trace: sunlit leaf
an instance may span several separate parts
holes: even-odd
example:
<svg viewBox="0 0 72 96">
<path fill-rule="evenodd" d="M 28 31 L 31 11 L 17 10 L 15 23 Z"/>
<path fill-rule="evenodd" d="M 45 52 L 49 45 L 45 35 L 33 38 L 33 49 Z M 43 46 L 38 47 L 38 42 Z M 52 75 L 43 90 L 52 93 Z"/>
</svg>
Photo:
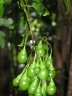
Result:
<svg viewBox="0 0 72 96">
<path fill-rule="evenodd" d="M 70 0 L 63 0 L 66 10 L 66 15 L 70 10 Z"/>
<path fill-rule="evenodd" d="M 5 24 L 3 25 L 8 26 L 12 25 L 14 21 L 13 20 L 12 18 L 8 18 L 5 23 Z"/>
<path fill-rule="evenodd" d="M 4 48 L 5 46 L 5 41 L 3 37 L 0 37 L 0 44 L 1 48 Z"/>
<path fill-rule="evenodd" d="M 0 4 L 0 18 L 3 16 L 4 8 L 2 4 Z"/>
<path fill-rule="evenodd" d="M 7 2 L 9 0 L 0 0 L 0 4 L 3 4 Z"/>
<path fill-rule="evenodd" d="M 49 11 L 45 11 L 43 15 L 44 16 L 45 16 L 49 15 Z"/>
<path fill-rule="evenodd" d="M 32 0 L 36 2 L 36 4 L 40 4 L 36 6 L 39 6 L 45 9 L 46 10 L 44 14 L 44 16 L 45 16 L 49 15 L 49 11 L 47 9 L 42 3 L 43 0 Z M 39 9 L 40 8 L 35 8 L 35 9 L 38 13 L 37 9 L 38 10 L 41 12 L 41 8 Z"/>
<path fill-rule="evenodd" d="M 4 3 L 3 2 L 3 0 L 0 0 L 0 4 Z"/>
<path fill-rule="evenodd" d="M 4 32 L 2 31 L 0 31 L 0 37 L 5 37 L 6 36 Z"/>
<path fill-rule="evenodd" d="M 42 12 L 41 11 L 41 4 L 37 4 L 34 6 L 33 7 L 37 12 L 38 13 Z"/>
</svg>

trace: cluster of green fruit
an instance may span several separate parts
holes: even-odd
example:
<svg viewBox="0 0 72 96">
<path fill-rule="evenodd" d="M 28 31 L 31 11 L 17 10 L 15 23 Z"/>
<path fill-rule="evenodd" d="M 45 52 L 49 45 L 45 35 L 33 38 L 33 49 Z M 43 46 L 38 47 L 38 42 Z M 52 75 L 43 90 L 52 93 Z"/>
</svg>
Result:
<svg viewBox="0 0 72 96">
<path fill-rule="evenodd" d="M 13 79 L 13 85 L 15 86 L 19 86 L 19 88 L 23 91 L 27 90 L 29 95 L 30 96 L 46 96 L 47 94 L 52 95 L 54 95 L 56 92 L 56 86 L 53 80 L 54 76 L 55 78 L 56 73 L 55 69 L 52 63 L 52 60 L 51 53 L 48 57 L 48 53 L 46 51 L 42 42 L 42 40 L 41 40 L 36 47 L 35 52 L 35 56 L 34 54 L 33 60 L 32 60 L 27 64 L 22 72 L 23 73 L 20 73 L 17 77 Z M 18 55 L 17 58 L 20 63 L 24 63 L 26 62 L 28 58 L 25 47 L 24 47 Z"/>
</svg>

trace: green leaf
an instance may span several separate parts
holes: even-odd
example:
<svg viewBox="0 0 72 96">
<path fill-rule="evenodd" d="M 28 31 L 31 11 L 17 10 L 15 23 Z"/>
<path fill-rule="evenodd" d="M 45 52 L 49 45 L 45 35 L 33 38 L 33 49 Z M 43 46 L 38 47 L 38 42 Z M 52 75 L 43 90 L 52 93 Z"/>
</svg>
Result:
<svg viewBox="0 0 72 96">
<path fill-rule="evenodd" d="M 3 5 L 0 5 L 0 19 L 3 15 L 4 9 Z"/>
<path fill-rule="evenodd" d="M 9 0 L 3 0 L 3 4 L 7 2 Z"/>
<path fill-rule="evenodd" d="M 4 32 L 2 31 L 0 31 L 0 37 L 5 37 L 6 36 Z"/>
<path fill-rule="evenodd" d="M 49 15 L 49 11 L 47 9 L 42 3 L 43 0 L 32 0 L 36 2 L 36 4 L 40 4 L 36 6 L 40 6 L 41 7 L 40 10 L 39 10 L 40 12 L 42 7 L 43 8 L 47 11 L 44 11 L 47 13 L 44 13 L 44 17 L 45 16 Z M 40 8 L 38 8 L 34 9 L 37 10 Z M 39 13 L 39 12 L 38 11 L 38 13 Z"/>
<path fill-rule="evenodd" d="M 42 8 L 41 4 L 37 4 L 34 6 L 32 7 L 38 12 L 36 13 L 41 13 L 41 6 Z"/>
<path fill-rule="evenodd" d="M 0 26 L 4 25 L 4 24 L 6 20 L 4 18 L 0 18 Z"/>
<path fill-rule="evenodd" d="M 3 4 L 7 2 L 9 0 L 0 0 L 0 4 Z"/>
<path fill-rule="evenodd" d="M 66 15 L 70 10 L 70 0 L 63 0 L 66 10 Z"/>
<path fill-rule="evenodd" d="M 0 4 L 4 3 L 3 2 L 3 0 L 0 0 Z"/>
<path fill-rule="evenodd" d="M 0 44 L 1 48 L 4 48 L 5 46 L 5 41 L 3 37 L 0 37 Z"/>
<path fill-rule="evenodd" d="M 8 27 L 8 26 L 12 25 L 14 21 L 13 20 L 12 18 L 8 18 L 4 24 L 4 25 Z"/>
<path fill-rule="evenodd" d="M 19 29 L 23 29 L 25 24 L 25 22 L 24 17 L 21 17 L 19 27 Z"/>
<path fill-rule="evenodd" d="M 0 18 L 0 26 L 2 26 L 2 25 L 7 27 L 13 24 L 13 22 L 14 22 L 12 18 L 8 18 L 7 20 L 3 18 Z"/>
<path fill-rule="evenodd" d="M 44 12 L 43 16 L 45 16 L 49 15 L 49 11 L 48 10 Z"/>
<path fill-rule="evenodd" d="M 22 47 L 24 46 L 24 37 L 22 41 L 22 42 L 17 46 Z"/>
</svg>

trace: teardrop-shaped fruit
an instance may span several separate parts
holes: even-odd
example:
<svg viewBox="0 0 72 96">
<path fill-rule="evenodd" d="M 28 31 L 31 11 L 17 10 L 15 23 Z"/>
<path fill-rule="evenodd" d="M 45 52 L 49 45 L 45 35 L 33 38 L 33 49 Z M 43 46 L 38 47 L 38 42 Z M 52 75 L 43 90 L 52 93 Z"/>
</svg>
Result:
<svg viewBox="0 0 72 96">
<path fill-rule="evenodd" d="M 48 79 L 49 81 L 52 77 L 52 80 L 56 75 L 56 71 L 54 70 L 49 70 Z"/>
<path fill-rule="evenodd" d="M 56 92 L 56 87 L 54 82 L 51 78 L 51 80 L 48 86 L 47 87 L 47 91 L 49 95 L 54 95 Z"/>
<path fill-rule="evenodd" d="M 18 86 L 19 82 L 21 78 L 21 74 L 20 74 L 15 78 L 13 80 L 13 86 Z"/>
<path fill-rule="evenodd" d="M 51 54 L 46 61 L 45 64 L 48 69 L 49 67 L 52 63 L 52 59 Z"/>
<path fill-rule="evenodd" d="M 34 77 L 36 75 L 34 71 L 35 63 L 35 61 L 33 61 L 32 65 L 31 63 L 27 70 L 27 73 L 29 77 Z"/>
<path fill-rule="evenodd" d="M 45 63 L 40 56 L 39 60 L 40 58 L 40 68 L 46 68 Z"/>
<path fill-rule="evenodd" d="M 46 96 L 47 92 L 47 85 L 46 81 L 42 81 L 42 88 L 41 89 L 43 96 Z"/>
<path fill-rule="evenodd" d="M 55 77 L 56 75 L 56 71 L 53 65 L 54 64 L 50 64 L 49 69 L 49 73 L 48 80 L 50 80 L 50 79 Z"/>
<path fill-rule="evenodd" d="M 41 55 L 41 56 L 45 55 L 45 49 L 44 48 L 41 48 L 37 49 L 37 54 Z"/>
<path fill-rule="evenodd" d="M 34 70 L 35 74 L 38 74 L 40 71 L 41 70 L 40 67 L 35 67 Z"/>
<path fill-rule="evenodd" d="M 45 64 L 46 63 L 42 62 L 42 60 L 40 60 L 40 67 L 41 69 L 38 75 L 38 77 L 42 80 L 43 80 L 47 79 L 48 75 L 48 70 L 45 66 Z"/>
<path fill-rule="evenodd" d="M 28 76 L 31 78 L 35 76 L 36 75 L 34 71 L 34 68 L 29 67 L 27 71 Z"/>
<path fill-rule="evenodd" d="M 30 84 L 30 79 L 27 75 L 27 72 L 25 72 L 22 77 L 19 83 L 19 88 L 23 91 L 27 90 Z"/>
<path fill-rule="evenodd" d="M 39 71 L 38 77 L 42 80 L 43 80 L 47 79 L 48 75 L 48 69 L 46 68 L 41 68 L 40 73 Z"/>
<path fill-rule="evenodd" d="M 26 62 L 28 58 L 27 53 L 25 47 L 18 53 L 17 58 L 18 62 L 21 63 L 25 63 Z"/>
<path fill-rule="evenodd" d="M 31 78 L 30 77 L 30 82 L 33 82 L 35 80 L 36 76 L 35 76 Z"/>
<path fill-rule="evenodd" d="M 13 86 L 18 86 L 19 82 L 20 81 L 16 78 L 14 78 L 13 81 Z"/>
<path fill-rule="evenodd" d="M 37 55 L 38 54 L 43 56 L 44 54 L 45 56 L 45 49 L 42 43 L 42 39 L 38 44 L 36 48 Z"/>
<path fill-rule="evenodd" d="M 43 48 L 42 40 L 41 39 L 37 45 L 37 48 Z"/>
<path fill-rule="evenodd" d="M 34 94 L 36 89 L 38 85 L 39 80 L 37 76 L 32 83 L 30 85 L 28 89 L 28 93 L 30 94 Z"/>
<path fill-rule="evenodd" d="M 50 64 L 49 69 L 50 70 L 55 70 L 54 66 L 52 65 L 54 64 Z"/>
<path fill-rule="evenodd" d="M 35 65 L 34 70 L 35 74 L 38 74 L 40 71 L 40 65 L 38 59 Z"/>
<path fill-rule="evenodd" d="M 35 94 L 34 92 L 34 96 L 42 96 L 41 88 L 40 84 L 39 84 L 36 89 Z"/>
<path fill-rule="evenodd" d="M 24 80 L 22 79 L 19 83 L 19 88 L 23 91 L 27 90 L 30 84 L 29 80 L 27 79 L 28 80 Z"/>
</svg>

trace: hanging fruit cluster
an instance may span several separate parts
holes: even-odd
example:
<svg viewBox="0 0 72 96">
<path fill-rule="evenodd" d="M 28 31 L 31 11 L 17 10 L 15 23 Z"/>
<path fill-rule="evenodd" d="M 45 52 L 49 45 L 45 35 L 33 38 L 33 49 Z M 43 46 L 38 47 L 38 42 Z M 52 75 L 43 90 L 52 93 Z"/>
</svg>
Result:
<svg viewBox="0 0 72 96">
<path fill-rule="evenodd" d="M 54 95 L 56 92 L 56 86 L 53 79 L 54 79 L 55 75 L 56 75 L 56 71 L 52 63 L 52 56 L 51 58 L 52 52 L 51 47 L 50 47 L 46 49 L 45 48 L 43 43 L 41 39 L 35 48 L 35 53 L 31 60 L 28 62 L 27 63 L 27 64 L 24 68 L 24 69 L 17 77 L 13 79 L 13 84 L 14 86 L 18 86 L 20 89 L 20 90 L 24 91 L 26 90 L 28 91 L 28 95 L 31 96 L 46 96 L 47 94 L 52 95 Z M 17 59 L 19 63 L 24 63 L 28 60 L 27 51 L 26 53 L 26 48 L 24 47 L 18 54 Z M 48 50 L 50 49 L 51 50 L 50 54 L 48 54 Z M 47 45 L 48 47 L 48 42 Z"/>
</svg>

